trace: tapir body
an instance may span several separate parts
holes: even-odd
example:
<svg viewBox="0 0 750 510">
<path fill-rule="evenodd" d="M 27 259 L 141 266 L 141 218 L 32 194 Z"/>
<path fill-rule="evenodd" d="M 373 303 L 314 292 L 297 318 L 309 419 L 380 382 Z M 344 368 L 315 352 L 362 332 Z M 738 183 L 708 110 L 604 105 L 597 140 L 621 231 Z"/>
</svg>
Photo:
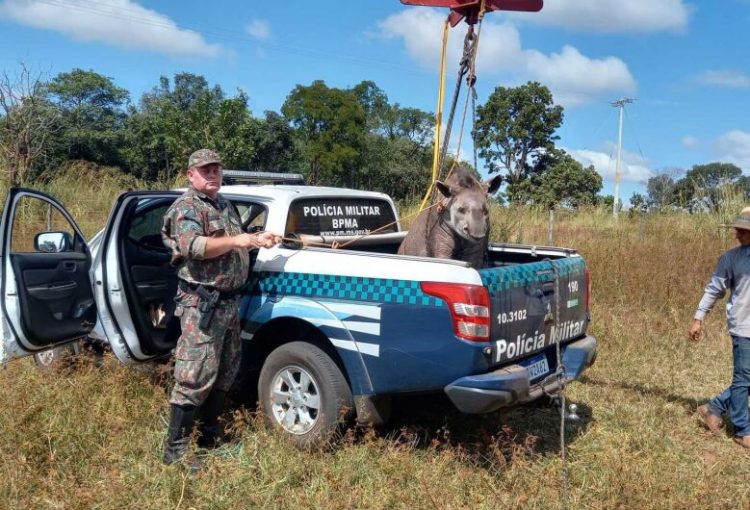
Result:
<svg viewBox="0 0 750 510">
<path fill-rule="evenodd" d="M 497 176 L 484 183 L 479 182 L 462 166 L 457 166 L 445 182 L 438 181 L 435 185 L 443 197 L 442 203 L 424 210 L 418 215 L 399 248 L 398 254 L 443 258 L 466 261 L 477 270 L 482 267 L 487 247 L 490 228 L 487 197 L 498 189 L 502 181 L 502 176 Z"/>
</svg>

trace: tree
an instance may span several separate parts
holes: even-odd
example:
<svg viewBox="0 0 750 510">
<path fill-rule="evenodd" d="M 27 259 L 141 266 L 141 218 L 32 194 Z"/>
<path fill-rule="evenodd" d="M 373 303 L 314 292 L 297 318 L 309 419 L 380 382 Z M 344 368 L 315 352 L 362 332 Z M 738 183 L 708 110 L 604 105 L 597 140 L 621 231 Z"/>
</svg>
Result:
<svg viewBox="0 0 750 510">
<path fill-rule="evenodd" d="M 40 73 L 35 73 L 22 64 L 19 71 L 14 77 L 5 72 L 0 77 L 0 161 L 7 169 L 10 186 L 17 186 L 23 184 L 38 164 L 48 153 L 51 139 L 59 129 L 59 115 L 57 109 L 46 100 L 45 93 L 45 84 Z"/>
<path fill-rule="evenodd" d="M 675 183 L 671 176 L 664 174 L 660 174 L 648 179 L 647 184 L 647 203 L 649 207 L 662 209 L 671 205 L 674 203 L 674 198 Z"/>
<path fill-rule="evenodd" d="M 174 76 L 173 85 L 167 77 L 160 78 L 160 85 L 142 96 L 139 106 L 131 110 L 127 125 L 127 142 L 124 150 L 128 168 L 135 174 L 145 179 L 168 178 L 183 169 L 190 154 L 198 148 L 209 148 L 219 151 L 226 168 L 248 169 L 255 154 L 254 142 L 256 125 L 247 106 L 248 97 L 240 90 L 235 97 L 226 98 L 220 86 L 211 87 L 203 76 L 187 73 L 180 73 Z"/>
<path fill-rule="evenodd" d="M 645 197 L 640 193 L 634 192 L 630 198 L 631 211 L 646 211 L 647 207 L 647 201 Z"/>
<path fill-rule="evenodd" d="M 363 109 L 365 113 L 367 121 L 366 122 L 368 131 L 375 132 L 381 129 L 386 120 L 385 118 L 390 107 L 386 93 L 381 89 L 372 81 L 363 81 L 352 88 L 350 91 L 355 97 Z"/>
<path fill-rule="evenodd" d="M 396 200 L 412 200 L 422 197 L 430 182 L 432 153 L 429 148 L 425 150 L 415 146 L 413 142 L 405 138 L 390 139 L 386 137 L 371 134 L 366 137 L 366 141 L 362 169 L 362 188 L 383 192 L 388 194 Z"/>
<path fill-rule="evenodd" d="M 129 101 L 129 94 L 127 90 L 117 87 L 110 78 L 91 71 L 76 69 L 68 73 L 59 73 L 47 86 L 47 92 L 51 102 L 59 108 L 61 115 L 61 130 L 56 139 L 56 163 L 68 159 L 82 159 L 105 165 L 120 165 L 119 148 L 123 141 L 126 116 L 124 105 Z"/>
<path fill-rule="evenodd" d="M 509 180 L 508 193 L 512 201 L 516 201 L 521 198 L 518 194 L 519 186 L 538 157 L 554 148 L 554 141 L 560 138 L 553 134 L 562 123 L 563 117 L 563 107 L 554 105 L 552 95 L 548 88 L 536 82 L 530 82 L 524 85 L 512 88 L 497 87 L 485 103 L 477 108 L 477 119 L 474 135 L 479 154 L 487 163 L 487 167 L 490 173 L 502 170 L 507 171 Z"/>
<path fill-rule="evenodd" d="M 559 205 L 565 207 L 575 208 L 585 205 L 593 205 L 596 201 L 597 194 L 602 188 L 602 179 L 592 166 L 585 167 L 564 151 L 559 149 L 553 149 L 538 158 L 533 168 L 529 170 L 527 179 L 518 184 L 516 199 L 524 202 L 542 205 L 549 208 Z"/>
<path fill-rule="evenodd" d="M 282 116 L 275 112 L 267 111 L 264 119 L 254 119 L 255 125 L 253 143 L 255 150 L 249 166 L 252 170 L 271 172 L 289 172 L 297 168 L 299 157 L 298 149 L 294 142 L 294 131 Z"/>
<path fill-rule="evenodd" d="M 365 112 L 366 118 L 366 132 L 361 154 L 360 185 L 366 188 L 387 193 L 398 200 L 415 198 L 423 195 L 429 184 L 431 175 L 432 141 L 434 121 L 434 114 L 414 108 L 405 108 L 396 103 L 391 105 L 386 94 L 374 82 L 364 81 L 349 90 L 357 99 Z"/>
<path fill-rule="evenodd" d="M 687 208 L 692 212 L 703 210 L 717 211 L 725 197 L 729 197 L 739 194 L 746 199 L 750 194 L 750 178 L 743 176 L 740 168 L 730 163 L 713 162 L 708 164 L 695 165 L 687 172 L 686 176 L 677 182 L 674 189 L 675 202 L 679 205 Z"/>
<path fill-rule="evenodd" d="M 307 180 L 313 184 L 324 183 L 330 185 L 341 185 L 351 187 L 359 187 L 363 179 L 360 171 L 367 119 L 365 110 L 352 92 L 335 88 L 330 88 L 320 79 L 307 86 L 298 85 L 288 96 L 282 107 L 282 112 L 286 118 L 296 129 L 306 167 Z"/>
<path fill-rule="evenodd" d="M 432 138 L 434 131 L 434 114 L 415 108 L 403 108 L 398 104 L 389 107 L 389 118 L 390 122 L 384 125 L 385 134 L 389 139 L 404 138 L 415 144 L 415 146 L 425 148 L 432 145 Z"/>
<path fill-rule="evenodd" d="M 613 209 L 615 200 L 613 195 L 597 195 L 596 205 L 597 205 L 611 211 Z"/>
</svg>

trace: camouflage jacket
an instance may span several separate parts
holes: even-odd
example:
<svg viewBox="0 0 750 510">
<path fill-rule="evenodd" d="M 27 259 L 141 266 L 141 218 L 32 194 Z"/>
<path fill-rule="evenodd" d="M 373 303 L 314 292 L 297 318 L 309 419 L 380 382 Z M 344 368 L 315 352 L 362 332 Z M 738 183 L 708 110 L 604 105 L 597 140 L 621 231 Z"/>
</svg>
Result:
<svg viewBox="0 0 750 510">
<path fill-rule="evenodd" d="M 203 257 L 207 237 L 235 236 L 241 233 L 241 221 L 234 206 L 219 193 L 215 201 L 204 194 L 196 191 L 191 187 L 171 205 L 165 214 L 161 233 L 163 242 L 172 252 L 172 265 L 178 269 L 178 277 L 186 282 L 211 286 L 223 291 L 232 291 L 240 288 L 247 282 L 250 260 L 249 253 L 243 249 L 234 249 L 224 255 L 209 259 Z M 191 307 L 197 305 L 197 295 L 178 291 L 177 302 Z"/>
</svg>

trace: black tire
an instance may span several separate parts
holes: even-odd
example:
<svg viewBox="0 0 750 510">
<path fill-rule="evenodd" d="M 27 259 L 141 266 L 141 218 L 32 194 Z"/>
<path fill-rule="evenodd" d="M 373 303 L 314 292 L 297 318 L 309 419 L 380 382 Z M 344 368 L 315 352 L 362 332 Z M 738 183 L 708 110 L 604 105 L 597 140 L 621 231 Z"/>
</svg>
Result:
<svg viewBox="0 0 750 510">
<path fill-rule="evenodd" d="M 74 356 L 80 354 L 81 350 L 81 341 L 79 340 L 64 345 L 51 348 L 51 349 L 34 354 L 34 360 L 38 369 L 45 371 L 61 367 L 66 363 Z"/>
<path fill-rule="evenodd" d="M 353 415 L 353 400 L 350 388 L 340 369 L 328 354 L 315 345 L 304 342 L 290 342 L 275 349 L 266 359 L 261 370 L 258 385 L 258 393 L 266 419 L 270 426 L 289 435 L 296 446 L 310 448 L 319 448 L 331 445 L 341 425 L 347 423 Z"/>
</svg>

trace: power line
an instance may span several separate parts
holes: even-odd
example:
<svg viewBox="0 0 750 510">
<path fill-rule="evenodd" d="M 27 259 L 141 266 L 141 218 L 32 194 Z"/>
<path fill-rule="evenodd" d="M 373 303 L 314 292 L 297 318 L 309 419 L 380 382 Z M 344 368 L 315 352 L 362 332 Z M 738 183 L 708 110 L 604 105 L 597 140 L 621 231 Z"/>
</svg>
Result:
<svg viewBox="0 0 750 510">
<path fill-rule="evenodd" d="M 625 117 L 626 115 L 628 122 L 629 120 L 629 127 L 634 138 L 640 155 L 644 160 L 646 159 L 641 149 L 635 128 L 632 121 L 629 117 L 629 115 L 625 109 Z"/>
<path fill-rule="evenodd" d="M 611 111 L 607 111 L 610 112 L 606 115 L 604 117 L 597 129 L 591 132 L 591 138 L 592 140 L 597 138 L 599 134 L 600 133 L 601 133 L 604 126 L 610 120 L 611 116 Z M 584 150 L 585 149 L 589 148 L 589 146 L 584 146 Z"/>
</svg>

